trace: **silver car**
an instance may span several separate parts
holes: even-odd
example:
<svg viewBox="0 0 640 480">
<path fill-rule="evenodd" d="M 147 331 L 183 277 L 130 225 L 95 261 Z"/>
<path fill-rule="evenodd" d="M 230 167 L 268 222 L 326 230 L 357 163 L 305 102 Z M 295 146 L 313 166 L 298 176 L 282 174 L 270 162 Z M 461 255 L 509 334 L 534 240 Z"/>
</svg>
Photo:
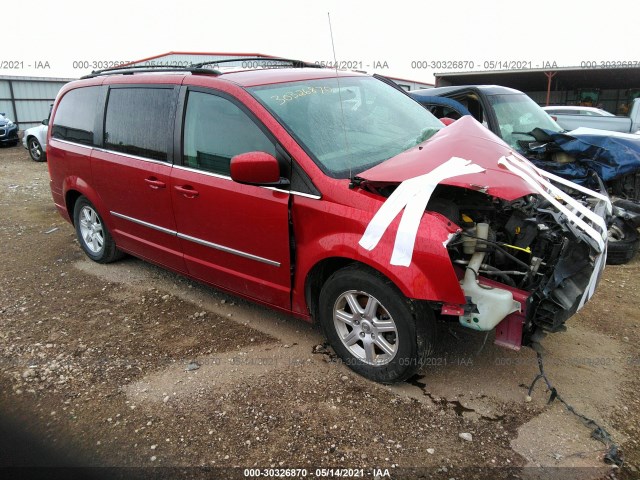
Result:
<svg viewBox="0 0 640 480">
<path fill-rule="evenodd" d="M 28 151 L 33 161 L 40 162 L 46 161 L 46 144 L 48 128 L 48 119 L 44 119 L 42 124 L 25 130 L 22 140 L 23 145 Z"/>
</svg>

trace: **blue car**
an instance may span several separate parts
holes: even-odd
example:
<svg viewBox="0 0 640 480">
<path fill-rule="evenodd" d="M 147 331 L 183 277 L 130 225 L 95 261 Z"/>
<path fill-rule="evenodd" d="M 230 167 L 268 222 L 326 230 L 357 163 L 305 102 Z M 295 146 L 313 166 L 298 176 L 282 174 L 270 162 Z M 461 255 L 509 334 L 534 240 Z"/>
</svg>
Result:
<svg viewBox="0 0 640 480">
<path fill-rule="evenodd" d="M 640 202 L 640 191 L 636 179 L 640 169 L 640 135 L 585 128 L 581 128 L 568 132 L 556 123 L 546 112 L 524 93 L 510 88 L 497 86 L 473 85 L 469 86 L 455 86 L 413 91 L 409 94 L 438 117 L 455 119 L 465 115 L 471 115 L 510 145 L 528 158 L 541 168 L 578 183 L 590 185 L 590 172 L 595 172 L 607 185 L 611 194 L 627 200 Z"/>
<path fill-rule="evenodd" d="M 8 118 L 5 115 L 5 113 L 0 113 L 0 144 L 16 145 L 19 141 L 18 132 L 18 126 Z"/>
<path fill-rule="evenodd" d="M 605 187 L 615 207 L 609 226 L 608 251 L 607 261 L 610 265 L 627 263 L 640 248 L 640 238 L 637 229 L 640 225 L 640 135 L 581 128 L 567 133 L 537 104 L 525 94 L 515 89 L 492 85 L 466 85 L 441 87 L 409 92 L 409 95 L 447 124 L 469 114 L 542 169 L 593 189 L 600 190 L 600 182 L 604 182 Z"/>
</svg>

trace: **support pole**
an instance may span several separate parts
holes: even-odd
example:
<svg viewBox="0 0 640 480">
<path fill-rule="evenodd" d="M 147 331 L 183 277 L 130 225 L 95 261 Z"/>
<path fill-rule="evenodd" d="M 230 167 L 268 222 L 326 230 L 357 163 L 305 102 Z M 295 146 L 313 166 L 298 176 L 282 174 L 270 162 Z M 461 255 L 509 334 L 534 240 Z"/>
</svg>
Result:
<svg viewBox="0 0 640 480">
<path fill-rule="evenodd" d="M 544 72 L 545 76 L 547 76 L 548 81 L 547 84 L 547 89 L 546 102 L 545 106 L 549 106 L 550 101 L 551 83 L 552 78 L 558 73 L 556 72 Z"/>
</svg>

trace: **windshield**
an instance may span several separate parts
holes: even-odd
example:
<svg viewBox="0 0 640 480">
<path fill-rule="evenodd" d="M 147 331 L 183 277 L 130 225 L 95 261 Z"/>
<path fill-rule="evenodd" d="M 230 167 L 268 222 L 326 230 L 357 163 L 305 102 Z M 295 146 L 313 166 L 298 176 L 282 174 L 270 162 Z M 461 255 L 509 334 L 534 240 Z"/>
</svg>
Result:
<svg viewBox="0 0 640 480">
<path fill-rule="evenodd" d="M 336 178 L 348 178 L 382 162 L 426 140 L 443 127 L 442 123 L 419 104 L 401 92 L 383 82 L 370 77 L 341 77 L 254 87 L 250 89 L 262 104 L 274 114 L 327 175 Z"/>
<path fill-rule="evenodd" d="M 541 107 L 525 94 L 503 94 L 501 95 L 489 95 L 488 98 L 493 107 L 499 125 L 501 136 L 509 145 L 519 150 L 522 149 L 517 142 L 521 140 L 532 141 L 536 140 L 529 133 L 536 128 L 556 132 L 560 132 L 564 131 Z"/>
</svg>

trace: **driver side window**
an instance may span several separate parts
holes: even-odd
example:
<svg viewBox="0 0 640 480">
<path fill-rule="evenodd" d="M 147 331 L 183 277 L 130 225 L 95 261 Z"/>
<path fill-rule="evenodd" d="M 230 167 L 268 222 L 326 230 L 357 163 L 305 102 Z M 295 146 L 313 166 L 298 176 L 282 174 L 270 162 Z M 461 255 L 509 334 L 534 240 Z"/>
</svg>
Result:
<svg viewBox="0 0 640 480">
<path fill-rule="evenodd" d="M 464 105 L 474 118 L 484 126 L 488 129 L 488 120 L 481 103 L 475 94 L 469 93 L 462 96 L 454 99 Z"/>
</svg>

